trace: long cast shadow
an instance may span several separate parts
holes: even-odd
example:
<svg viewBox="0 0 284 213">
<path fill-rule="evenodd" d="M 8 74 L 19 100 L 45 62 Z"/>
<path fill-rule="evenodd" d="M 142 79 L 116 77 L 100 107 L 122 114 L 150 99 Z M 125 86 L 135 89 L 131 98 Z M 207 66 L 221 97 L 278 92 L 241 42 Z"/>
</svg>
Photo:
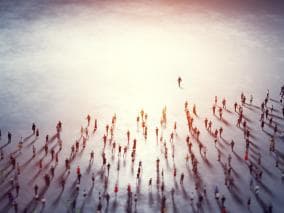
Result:
<svg viewBox="0 0 284 213">
<path fill-rule="evenodd" d="M 34 134 L 33 133 L 31 134 L 30 135 L 25 137 L 23 140 L 23 142 L 25 142 L 29 140 Z"/>
<path fill-rule="evenodd" d="M 0 149 L 1 150 L 6 147 L 9 143 L 8 141 L 7 143 L 1 146 Z"/>
</svg>

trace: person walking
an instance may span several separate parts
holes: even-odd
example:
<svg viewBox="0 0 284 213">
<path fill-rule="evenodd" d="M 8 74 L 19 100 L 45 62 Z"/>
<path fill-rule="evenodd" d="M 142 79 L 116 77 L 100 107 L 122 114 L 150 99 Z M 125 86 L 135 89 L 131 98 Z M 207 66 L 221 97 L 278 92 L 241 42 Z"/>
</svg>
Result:
<svg viewBox="0 0 284 213">
<path fill-rule="evenodd" d="M 235 143 L 234 140 L 232 140 L 230 146 L 231 144 L 231 151 L 234 152 L 234 147 Z"/>
<path fill-rule="evenodd" d="M 8 133 L 8 143 L 11 143 L 12 134 L 9 132 Z"/>
<path fill-rule="evenodd" d="M 32 131 L 33 135 L 35 135 L 36 127 L 35 123 L 32 123 Z"/>
<path fill-rule="evenodd" d="M 181 88 L 181 85 L 182 79 L 179 75 L 177 82 L 178 80 L 178 87 Z"/>
</svg>

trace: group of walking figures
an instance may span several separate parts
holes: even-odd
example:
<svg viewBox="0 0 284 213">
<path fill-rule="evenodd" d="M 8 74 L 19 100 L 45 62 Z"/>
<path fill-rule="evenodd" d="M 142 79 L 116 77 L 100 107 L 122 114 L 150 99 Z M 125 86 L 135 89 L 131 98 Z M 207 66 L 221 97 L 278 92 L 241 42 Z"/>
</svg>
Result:
<svg viewBox="0 0 284 213">
<path fill-rule="evenodd" d="M 252 134 L 253 128 L 249 124 L 246 112 L 247 107 L 255 108 L 259 114 L 259 131 L 265 131 L 269 138 L 268 149 L 275 161 L 275 168 L 279 170 L 280 178 L 284 178 L 283 167 L 283 159 L 278 153 L 275 138 L 284 134 L 279 126 L 284 116 L 284 86 L 282 86 L 278 101 L 272 100 L 268 89 L 263 101 L 259 107 L 254 104 L 253 95 L 247 97 L 244 93 L 240 93 L 240 99 L 230 107 L 224 97 L 220 101 L 217 96 L 213 99 L 212 110 L 213 119 L 218 120 L 215 124 L 208 116 L 204 118 L 204 131 L 196 126 L 196 121 L 201 119 L 196 104 L 191 105 L 189 100 L 184 102 L 184 110 L 186 121 L 187 137 L 181 140 L 179 136 L 178 125 L 182 126 L 181 122 L 174 121 L 171 129 L 167 116 L 167 107 L 163 107 L 159 126 L 148 126 L 148 113 L 142 109 L 136 117 L 136 123 L 137 133 L 125 130 L 125 140 L 118 143 L 116 139 L 117 121 L 117 114 L 113 115 L 110 123 L 99 127 L 99 121 L 90 115 L 86 116 L 86 124 L 80 127 L 78 137 L 73 144 L 64 141 L 61 137 L 63 129 L 63 124 L 60 120 L 56 126 L 55 136 L 44 135 L 45 140 L 41 141 L 40 130 L 35 123 L 32 123 L 30 136 L 25 138 L 20 137 L 19 141 L 13 137 L 11 132 L 7 132 L 7 145 L 13 145 L 18 147 L 12 152 L 6 152 L 6 145 L 1 146 L 1 185 L 7 184 L 9 191 L 2 191 L 2 200 L 6 196 L 10 207 L 18 211 L 22 196 L 29 197 L 29 193 L 22 191 L 23 174 L 27 163 L 36 162 L 36 169 L 44 181 L 34 181 L 32 201 L 43 208 L 49 200 L 45 194 L 51 184 L 57 184 L 63 192 L 67 183 L 75 180 L 70 180 L 70 173 L 74 173 L 76 178 L 74 186 L 76 193 L 72 198 L 68 207 L 72 212 L 77 209 L 79 196 L 90 197 L 89 191 L 82 185 L 82 181 L 93 187 L 97 181 L 101 182 L 100 187 L 97 191 L 95 208 L 97 212 L 107 211 L 112 200 L 116 202 L 119 194 L 126 196 L 126 212 L 137 211 L 137 207 L 141 201 L 141 187 L 142 180 L 147 183 L 148 190 L 152 193 L 152 188 L 154 184 L 158 194 L 156 203 L 160 212 L 165 212 L 175 203 L 176 189 L 173 183 L 178 179 L 182 189 L 188 177 L 186 168 L 190 168 L 194 181 L 190 184 L 194 189 L 185 200 L 196 210 L 202 210 L 210 197 L 216 200 L 222 213 L 230 212 L 230 204 L 226 204 L 226 191 L 221 190 L 221 186 L 213 183 L 204 183 L 200 170 L 201 163 L 209 161 L 208 152 L 216 158 L 216 162 L 223 163 L 224 183 L 230 192 L 235 185 L 234 166 L 232 160 L 238 145 L 238 151 L 243 150 L 243 156 L 242 163 L 246 164 L 250 178 L 249 185 L 256 198 L 261 196 L 262 177 L 263 173 L 262 164 L 262 151 L 250 153 L 258 142 L 253 139 Z M 156 171 L 151 177 L 143 173 L 143 167 L 153 167 L 143 164 L 143 159 L 137 160 L 137 155 L 140 141 L 136 138 L 137 134 L 142 134 L 145 143 L 159 144 L 160 153 L 154 163 Z M 136 180 L 134 185 L 129 183 L 122 187 L 118 180 L 110 176 L 110 172 L 119 173 L 121 169 L 120 160 L 126 161 L 132 172 L 137 172 L 133 176 Z M 233 138 L 229 140 L 225 140 L 223 135 L 229 125 L 224 116 L 229 113 L 235 113 L 236 118 L 235 127 L 243 132 L 243 138 Z M 187 149 L 184 158 L 185 168 L 175 164 L 175 154 L 180 147 L 180 142 Z M 90 175 L 81 171 L 84 166 L 79 164 L 80 153 L 89 150 L 89 165 Z M 245 198 L 245 208 L 251 209 L 253 198 L 249 195 Z M 164 163 L 171 161 L 173 166 L 170 173 L 163 167 Z M 209 134 L 212 141 L 201 141 L 200 134 Z M 31 157 L 28 162 L 22 162 L 19 157 L 28 153 Z M 273 203 L 269 203 L 264 207 L 266 212 L 273 212 Z M 221 148 L 224 140 L 228 146 L 226 158 Z M 99 140 L 92 141 L 93 135 L 98 134 L 98 128 L 102 134 Z M 0 129 L 0 140 L 3 145 L 6 139 Z M 153 132 L 156 141 L 149 140 L 149 132 Z M 95 143 L 95 149 L 102 149 L 98 150 L 87 149 L 91 143 Z M 31 206 L 23 207 L 24 212 L 31 212 Z M 61 153 L 63 149 L 70 150 L 68 155 Z M 165 176 L 171 177 L 173 182 L 165 181 Z M 280 106 L 282 112 L 276 109 L 274 105 Z M 30 144 L 26 146 L 28 140 L 33 140 Z M 181 77 L 178 82 L 181 88 Z M 117 155 L 116 162 L 112 159 Z M 97 180 L 98 173 L 101 178 Z M 95 151 L 100 154 L 96 156 Z M 59 175 L 64 171 L 63 175 Z"/>
</svg>

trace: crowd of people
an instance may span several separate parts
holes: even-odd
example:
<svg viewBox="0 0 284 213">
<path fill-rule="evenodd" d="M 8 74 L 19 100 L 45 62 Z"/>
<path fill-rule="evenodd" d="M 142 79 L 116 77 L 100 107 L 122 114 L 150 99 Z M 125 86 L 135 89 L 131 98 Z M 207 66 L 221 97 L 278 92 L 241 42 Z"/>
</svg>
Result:
<svg viewBox="0 0 284 213">
<path fill-rule="evenodd" d="M 166 172 L 161 165 L 161 161 L 171 161 L 173 165 L 172 174 L 173 181 L 179 180 L 179 184 L 183 187 L 186 177 L 186 168 L 182 168 L 175 165 L 175 153 L 177 148 L 178 122 L 174 122 L 173 127 L 169 127 L 167 116 L 167 107 L 162 108 L 160 126 L 149 126 L 148 115 L 142 108 L 136 118 L 137 131 L 147 141 L 149 134 L 149 130 L 153 130 L 156 139 L 155 144 L 159 144 L 161 152 L 154 163 L 157 171 L 152 177 L 145 177 L 143 170 L 145 166 L 142 159 L 136 159 L 139 143 L 134 132 L 126 131 L 125 143 L 116 141 L 115 137 L 117 129 L 117 114 L 113 115 L 110 123 L 105 126 L 98 126 L 98 119 L 88 114 L 86 118 L 86 125 L 80 126 L 80 133 L 73 144 L 65 143 L 61 136 L 63 125 L 59 120 L 55 127 L 57 133 L 53 136 L 46 135 L 44 143 L 39 145 L 40 149 L 35 144 L 40 135 L 40 130 L 34 122 L 31 126 L 31 136 L 20 140 L 16 143 L 11 132 L 7 132 L 7 144 L 17 146 L 17 150 L 10 153 L 5 151 L 5 147 L 1 145 L 1 165 L 7 165 L 1 168 L 2 184 L 8 181 L 10 186 L 8 191 L 4 194 L 8 199 L 10 205 L 18 213 L 19 193 L 22 187 L 21 185 L 22 171 L 26 168 L 17 157 L 25 152 L 31 153 L 31 158 L 29 162 L 36 162 L 38 172 L 43 177 L 44 183 L 33 183 L 34 194 L 32 199 L 43 206 L 48 202 L 45 193 L 50 184 L 58 184 L 63 192 L 68 181 L 73 181 L 68 178 L 71 172 L 77 173 L 74 187 L 76 193 L 69 207 L 72 212 L 76 209 L 78 195 L 80 194 L 84 197 L 88 196 L 87 190 L 82 187 L 82 178 L 85 174 L 81 171 L 81 165 L 74 165 L 74 160 L 80 158 L 80 153 L 87 149 L 93 134 L 97 134 L 98 128 L 104 129 L 102 138 L 94 143 L 102 143 L 101 156 L 95 156 L 94 150 L 89 150 L 89 161 L 91 176 L 89 180 L 83 179 L 94 186 L 96 179 L 96 175 L 92 167 L 95 163 L 100 172 L 102 188 L 98 190 L 96 211 L 100 212 L 107 209 L 111 200 L 116 200 L 120 191 L 126 196 L 126 212 L 136 211 L 139 200 L 142 178 L 147 180 L 149 192 L 153 190 L 153 185 L 156 185 L 157 192 L 160 196 L 157 203 L 161 212 L 166 212 L 174 201 L 176 191 L 175 187 L 167 188 L 170 184 L 165 181 Z M 263 171 L 261 152 L 255 153 L 253 148 L 257 143 L 252 136 L 252 128 L 249 124 L 245 111 L 246 107 L 253 106 L 253 95 L 248 96 L 241 92 L 240 99 L 232 106 L 228 106 L 226 98 L 215 97 L 212 104 L 212 115 L 224 125 L 214 121 L 209 115 L 204 118 L 204 129 L 197 126 L 195 121 L 200 118 L 196 104 L 191 104 L 186 100 L 184 104 L 184 110 L 187 128 L 187 136 L 183 142 L 187 148 L 184 160 L 186 164 L 191 170 L 195 180 L 193 184 L 196 191 L 192 191 L 187 199 L 190 204 L 199 210 L 203 209 L 204 203 L 208 196 L 214 196 L 222 213 L 229 212 L 234 212 L 226 202 L 226 193 L 220 190 L 220 185 L 215 185 L 212 191 L 208 191 L 208 185 L 201 180 L 199 167 L 202 162 L 197 158 L 198 154 L 206 163 L 208 150 L 216 154 L 216 161 L 223 164 L 224 182 L 229 192 L 235 185 L 234 166 L 232 160 L 236 143 L 243 143 L 244 156 L 242 163 L 247 164 L 250 179 L 249 185 L 256 197 L 261 196 L 261 191 Z M 275 109 L 268 90 L 259 108 L 260 118 L 258 122 L 261 130 L 266 132 L 270 137 L 269 144 L 267 148 L 275 160 L 275 168 L 280 170 L 281 178 L 284 178 L 283 161 L 277 150 L 275 137 L 281 136 L 283 132 L 275 120 L 283 121 L 284 115 L 284 86 L 280 93 L 280 98 L 278 102 L 282 109 L 281 114 Z M 132 171 L 136 171 L 135 180 L 135 185 L 129 183 L 126 188 L 120 188 L 118 181 L 110 177 L 110 170 L 119 172 L 121 168 L 120 163 L 115 164 L 107 153 L 111 153 L 111 156 L 117 156 L 117 161 L 130 157 L 131 161 L 129 165 Z M 236 116 L 235 126 L 243 132 L 243 138 L 231 138 L 228 144 L 227 155 L 225 159 L 220 147 L 223 140 L 223 134 L 227 127 L 227 122 L 224 117 L 225 112 L 230 112 L 232 108 Z M 213 141 L 200 141 L 200 135 L 208 133 Z M 245 201 L 247 210 L 251 209 L 252 197 L 248 196 Z M 266 212 L 273 212 L 273 206 L 272 202 L 264 207 Z M 64 174 L 60 175 L 58 165 L 62 161 L 64 165 Z M 70 149 L 68 156 L 61 154 L 63 147 Z M 35 138 L 31 147 L 26 145 L 26 141 Z M 3 144 L 5 139 L 0 129 L 0 140 Z M 166 128 L 170 133 L 168 139 L 164 133 Z M 32 212 L 28 207 L 24 207 L 23 212 Z M 178 85 L 180 89 L 182 80 L 179 76 Z M 9 167 L 13 169 L 9 172 L 5 173 Z M 59 183 L 52 180 L 56 177 Z M 24 193 L 20 196 L 29 196 Z M 113 183 L 115 188 L 110 188 Z"/>
</svg>

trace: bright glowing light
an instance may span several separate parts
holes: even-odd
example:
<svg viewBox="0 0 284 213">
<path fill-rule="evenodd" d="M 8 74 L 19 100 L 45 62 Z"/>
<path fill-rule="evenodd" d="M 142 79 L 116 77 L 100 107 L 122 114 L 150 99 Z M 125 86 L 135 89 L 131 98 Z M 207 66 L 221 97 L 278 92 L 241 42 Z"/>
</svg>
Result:
<svg viewBox="0 0 284 213">
<path fill-rule="evenodd" d="M 238 23 L 227 24 L 225 20 L 205 20 L 202 14 L 191 14 L 190 19 L 188 15 L 173 13 L 171 18 L 162 13 L 158 16 L 137 16 L 123 12 L 119 11 L 110 15 L 103 15 L 87 12 L 72 18 L 65 19 L 63 18 L 45 26 L 34 24 L 33 36 L 37 39 L 39 48 L 29 61 L 41 62 L 40 65 L 52 70 L 49 74 L 57 78 L 63 77 L 68 85 L 68 94 L 72 94 L 77 97 L 81 96 L 90 101 L 101 103 L 111 103 L 116 105 L 111 108 L 123 109 L 134 114 L 142 107 L 155 113 L 160 112 L 162 107 L 166 104 L 173 108 L 181 105 L 184 100 L 176 100 L 177 77 L 181 75 L 192 92 L 197 95 L 197 99 L 211 95 L 219 84 L 220 76 L 225 80 L 228 75 L 231 79 L 235 75 L 242 75 L 237 70 L 251 59 L 242 53 L 248 51 L 246 47 L 251 38 L 237 29 L 241 27 Z M 147 11 L 142 11 L 143 14 L 153 14 L 151 9 L 147 8 Z M 244 48 L 234 48 L 237 46 L 244 46 Z"/>
</svg>

